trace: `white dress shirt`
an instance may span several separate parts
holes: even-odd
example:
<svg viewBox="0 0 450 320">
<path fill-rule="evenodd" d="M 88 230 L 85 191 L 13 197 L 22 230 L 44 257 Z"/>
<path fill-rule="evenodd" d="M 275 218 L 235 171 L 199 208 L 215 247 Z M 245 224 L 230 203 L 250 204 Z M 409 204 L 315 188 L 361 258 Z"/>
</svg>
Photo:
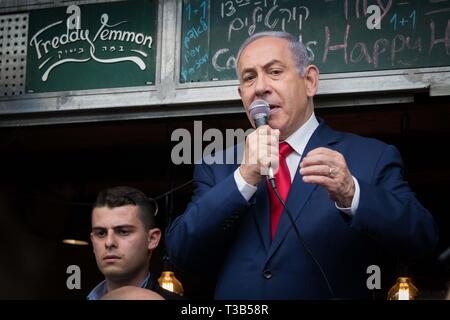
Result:
<svg viewBox="0 0 450 320">
<path fill-rule="evenodd" d="M 297 130 L 285 140 L 294 150 L 286 159 L 287 166 L 288 166 L 292 182 L 299 167 L 300 160 L 308 142 L 314 132 L 319 125 L 319 123 L 313 112 L 311 117 Z M 238 188 L 243 197 L 248 201 L 256 193 L 257 187 L 247 183 L 241 175 L 238 167 L 234 173 L 234 178 Z M 353 216 L 356 212 L 359 205 L 360 193 L 360 188 L 357 179 L 352 176 L 355 184 L 355 191 L 350 208 L 341 208 L 335 203 L 337 209 L 348 215 Z"/>
</svg>

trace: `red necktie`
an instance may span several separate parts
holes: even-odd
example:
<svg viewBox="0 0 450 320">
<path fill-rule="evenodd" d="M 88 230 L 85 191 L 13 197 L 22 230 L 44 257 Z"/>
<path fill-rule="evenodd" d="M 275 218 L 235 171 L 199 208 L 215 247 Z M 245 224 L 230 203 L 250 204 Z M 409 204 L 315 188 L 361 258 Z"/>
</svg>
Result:
<svg viewBox="0 0 450 320">
<path fill-rule="evenodd" d="M 293 150 L 291 146 L 287 142 L 283 142 L 279 144 L 279 167 L 277 172 L 275 175 L 275 182 L 280 196 L 285 203 L 287 198 L 291 184 L 291 178 L 290 174 L 289 169 L 286 162 L 286 158 Z M 274 238 L 280 218 L 284 208 L 272 188 L 269 181 L 267 181 L 268 183 L 269 196 L 270 200 L 271 224 L 271 230 L 272 240 Z"/>
</svg>

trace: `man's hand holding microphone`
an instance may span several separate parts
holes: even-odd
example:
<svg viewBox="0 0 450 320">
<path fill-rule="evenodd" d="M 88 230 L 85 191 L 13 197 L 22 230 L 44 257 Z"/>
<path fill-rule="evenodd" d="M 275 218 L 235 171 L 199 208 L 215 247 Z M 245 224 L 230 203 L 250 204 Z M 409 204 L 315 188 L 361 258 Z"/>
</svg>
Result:
<svg viewBox="0 0 450 320">
<path fill-rule="evenodd" d="M 280 131 L 277 129 L 272 129 L 267 125 L 270 112 L 269 104 L 263 100 L 256 100 L 249 106 L 249 114 L 255 125 L 256 130 L 247 136 L 244 152 L 244 158 L 239 170 L 242 177 L 247 183 L 254 186 L 265 176 L 273 177 L 278 167 L 279 157 L 279 152 L 278 148 Z"/>
</svg>

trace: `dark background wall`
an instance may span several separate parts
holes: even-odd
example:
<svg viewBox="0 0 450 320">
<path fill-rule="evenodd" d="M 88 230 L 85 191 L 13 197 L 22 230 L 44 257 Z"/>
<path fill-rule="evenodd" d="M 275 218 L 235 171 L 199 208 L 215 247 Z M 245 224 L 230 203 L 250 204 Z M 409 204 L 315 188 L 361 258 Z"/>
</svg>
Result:
<svg viewBox="0 0 450 320">
<path fill-rule="evenodd" d="M 194 120 L 203 120 L 203 132 L 208 128 L 249 128 L 245 114 L 229 115 L 154 120 L 7 128 L 0 129 L 0 251 L 0 299 L 33 299 L 38 298 L 83 299 L 102 277 L 96 267 L 91 246 L 79 247 L 64 245 L 60 242 L 74 214 L 83 221 L 79 228 L 87 238 L 89 232 L 90 206 L 99 190 L 111 186 L 130 185 L 141 189 L 154 198 L 191 179 L 192 165 L 174 166 L 170 160 L 170 152 L 175 143 L 170 141 L 172 131 L 178 128 L 186 128 L 192 131 Z M 441 297 L 450 271 L 437 262 L 436 256 L 450 245 L 448 205 L 450 174 L 446 153 L 450 136 L 450 98 L 430 98 L 426 95 L 417 95 L 413 104 L 321 109 L 315 110 L 332 128 L 378 138 L 399 148 L 405 161 L 406 176 L 421 201 L 434 215 L 440 229 L 440 242 L 433 257 L 408 267 L 407 272 L 412 275 L 423 297 Z M 173 217 L 183 212 L 193 188 L 192 184 L 159 199 L 160 212 L 157 223 L 164 229 L 169 215 Z M 207 262 L 205 260 L 205 273 L 193 276 L 177 269 L 178 277 L 182 280 L 187 296 L 210 298 L 212 281 L 209 276 Z M 81 267 L 82 290 L 68 290 L 66 286 L 66 268 L 73 263 Z M 159 276 L 163 252 L 163 243 L 153 257 L 152 271 Z M 393 283 L 398 272 L 405 271 L 400 265 L 397 270 L 383 279 L 383 292 Z"/>
</svg>

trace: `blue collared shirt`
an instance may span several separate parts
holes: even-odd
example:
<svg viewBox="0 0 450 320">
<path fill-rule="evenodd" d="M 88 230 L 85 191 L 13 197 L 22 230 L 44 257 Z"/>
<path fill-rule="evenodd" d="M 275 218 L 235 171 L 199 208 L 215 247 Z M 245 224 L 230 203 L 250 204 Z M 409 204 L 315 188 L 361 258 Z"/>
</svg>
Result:
<svg viewBox="0 0 450 320">
<path fill-rule="evenodd" d="M 104 280 L 101 282 L 93 289 L 92 290 L 87 297 L 87 300 L 100 300 L 107 292 L 106 284 L 106 280 Z M 140 287 L 142 288 L 146 288 L 150 280 L 151 282 L 151 276 L 150 271 L 147 276 L 142 283 Z"/>
</svg>

